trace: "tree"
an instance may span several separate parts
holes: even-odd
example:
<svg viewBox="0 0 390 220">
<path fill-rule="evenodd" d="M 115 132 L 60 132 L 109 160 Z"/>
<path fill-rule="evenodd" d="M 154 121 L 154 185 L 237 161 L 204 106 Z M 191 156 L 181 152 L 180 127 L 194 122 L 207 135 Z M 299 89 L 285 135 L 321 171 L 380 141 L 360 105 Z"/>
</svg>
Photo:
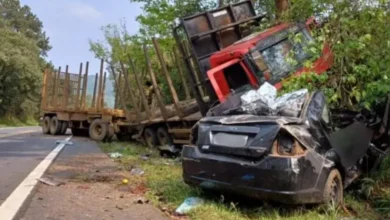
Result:
<svg viewBox="0 0 390 220">
<path fill-rule="evenodd" d="M 51 47 L 49 43 L 49 39 L 46 34 L 42 29 L 43 27 L 42 23 L 36 15 L 32 13 L 30 7 L 26 5 L 22 6 L 21 5 L 19 0 L 0 0 L 0 17 L 2 17 L 4 22 L 14 31 L 22 34 L 26 37 L 30 39 L 35 41 L 40 50 L 41 55 L 46 56 Z"/>
<path fill-rule="evenodd" d="M 0 83 L 0 115 L 5 116 L 28 117 L 38 112 L 36 103 L 39 103 L 39 94 L 41 83 L 39 48 L 36 46 L 36 42 L 26 37 L 22 34 L 18 33 L 7 27 L 0 27 Z"/>
<path fill-rule="evenodd" d="M 382 103 L 390 92 L 390 55 L 388 52 L 390 49 L 390 11 L 388 7 L 390 0 L 356 0 L 352 1 L 346 0 L 295 0 L 288 10 L 281 19 L 288 21 L 303 21 L 314 14 L 326 21 L 321 29 L 314 32 L 320 46 L 325 42 L 330 45 L 334 56 L 334 61 L 331 70 L 321 76 L 308 73 L 286 83 L 286 87 L 294 89 L 304 87 L 308 87 L 314 89 L 321 89 L 325 91 L 333 107 L 345 107 L 358 109 L 363 108 L 370 108 Z"/>
<path fill-rule="evenodd" d="M 45 61 L 44 57 L 51 48 L 48 38 L 42 28 L 42 23 L 35 14 L 33 14 L 28 6 L 21 6 L 19 0 L 0 0 L 0 83 L 0 117 L 16 117 L 19 119 L 27 119 L 32 117 L 36 117 L 39 112 L 40 95 L 42 82 L 42 73 L 45 67 L 52 67 L 52 64 Z"/>
</svg>

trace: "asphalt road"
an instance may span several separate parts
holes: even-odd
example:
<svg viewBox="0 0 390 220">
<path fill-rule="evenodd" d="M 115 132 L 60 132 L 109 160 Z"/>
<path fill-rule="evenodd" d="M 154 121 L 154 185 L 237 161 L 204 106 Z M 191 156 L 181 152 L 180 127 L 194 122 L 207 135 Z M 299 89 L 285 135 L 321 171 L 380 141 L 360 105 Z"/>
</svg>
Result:
<svg viewBox="0 0 390 220">
<path fill-rule="evenodd" d="M 41 134 L 41 127 L 23 127 L 21 128 L 0 128 L 0 205 L 26 177 L 56 146 L 56 140 L 63 140 L 68 136 L 57 136 L 55 137 Z"/>
</svg>

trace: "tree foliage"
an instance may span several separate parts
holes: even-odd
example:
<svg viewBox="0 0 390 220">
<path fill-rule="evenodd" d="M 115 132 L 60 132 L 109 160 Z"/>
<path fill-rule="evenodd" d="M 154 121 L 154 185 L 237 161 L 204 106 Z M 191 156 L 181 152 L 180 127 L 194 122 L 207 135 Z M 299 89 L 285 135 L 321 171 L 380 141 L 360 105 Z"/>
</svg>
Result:
<svg viewBox="0 0 390 220">
<path fill-rule="evenodd" d="M 21 6 L 19 0 L 0 0 L 0 83 L 0 117 L 16 117 L 24 120 L 35 116 L 39 112 L 40 92 L 41 88 L 42 72 L 45 67 L 49 65 L 42 56 L 50 49 L 49 41 L 42 29 L 42 24 L 35 14 L 33 14 L 28 6 Z"/>
<path fill-rule="evenodd" d="M 16 32 L 23 34 L 26 37 L 36 42 L 36 44 L 40 49 L 41 54 L 46 56 L 47 52 L 52 48 L 49 43 L 49 39 L 46 34 L 43 30 L 43 24 L 36 15 L 31 12 L 31 8 L 27 5 L 21 6 L 20 1 L 18 0 L 0 0 L 0 15 L 8 26 Z"/>
<path fill-rule="evenodd" d="M 316 89 L 321 89 L 325 90 L 331 103 L 335 106 L 354 108 L 372 107 L 382 102 L 390 92 L 390 55 L 388 52 L 390 48 L 390 22 L 389 0 L 356 0 L 352 1 L 348 0 L 294 0 L 291 7 L 284 15 L 284 19 L 291 21 L 302 21 L 313 15 L 321 16 L 325 22 L 324 26 L 315 33 L 316 38 L 321 45 L 325 42 L 329 44 L 334 55 L 334 62 L 331 70 L 326 75 L 318 76 L 314 74 L 306 74 L 287 83 L 286 87 L 294 88 L 301 87 L 307 87 L 307 81 L 312 82 L 308 85 Z"/>
</svg>

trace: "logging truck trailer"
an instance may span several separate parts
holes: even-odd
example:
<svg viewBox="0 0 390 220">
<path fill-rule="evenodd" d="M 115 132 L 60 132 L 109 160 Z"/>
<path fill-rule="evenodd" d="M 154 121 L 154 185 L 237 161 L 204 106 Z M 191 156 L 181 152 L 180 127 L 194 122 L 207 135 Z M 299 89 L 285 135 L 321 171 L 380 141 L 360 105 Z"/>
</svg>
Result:
<svg viewBox="0 0 390 220">
<path fill-rule="evenodd" d="M 84 71 L 82 62 L 78 74 L 69 72 L 69 68 L 67 65 L 65 71 L 61 71 L 61 66 L 56 72 L 48 69 L 44 71 L 43 78 L 43 82 L 41 102 L 41 122 L 42 130 L 44 134 L 58 135 L 65 134 L 68 128 L 70 128 L 74 136 L 86 136 L 91 135 L 91 137 L 98 140 L 100 137 L 89 127 L 95 127 L 102 132 L 108 132 L 104 139 L 112 138 L 114 134 L 108 127 L 100 128 L 100 123 L 105 122 L 108 124 L 113 121 L 117 121 L 125 118 L 123 111 L 119 109 L 104 108 L 104 93 L 106 81 L 106 73 L 103 74 L 103 61 L 101 64 L 100 72 L 95 75 L 93 94 L 87 94 L 89 63 L 87 62 Z"/>
<path fill-rule="evenodd" d="M 177 144 L 181 145 L 186 143 L 189 130 L 201 117 L 196 101 L 190 98 L 187 85 L 182 86 L 187 92 L 186 100 L 179 101 L 178 97 L 167 70 L 163 68 L 175 103 L 167 104 L 163 103 L 160 89 L 154 89 L 158 107 L 148 102 L 144 89 L 145 82 L 136 74 L 130 75 L 128 70 L 131 66 L 133 71 L 137 71 L 134 65 L 128 65 L 121 63 L 116 66 L 111 63 L 107 66 L 114 77 L 116 91 L 115 104 L 116 108 L 106 108 L 105 103 L 105 88 L 107 75 L 104 71 L 105 62 L 101 59 L 100 72 L 95 74 L 93 93 L 87 94 L 89 63 L 87 62 L 84 71 L 82 63 L 78 74 L 69 72 L 69 67 L 63 72 L 60 67 L 57 71 L 45 70 L 43 78 L 41 110 L 42 130 L 44 134 L 59 135 L 64 134 L 70 128 L 74 136 L 87 136 L 98 141 L 109 141 L 115 136 L 120 140 L 142 139 L 151 147 Z M 155 74 L 150 67 L 148 70 L 153 82 L 154 88 L 158 88 Z M 141 105 L 135 104 L 135 95 L 140 96 Z M 135 88 L 131 88 L 130 78 L 137 82 Z M 158 50 L 160 61 L 165 65 L 160 51 Z M 155 48 L 159 48 L 157 40 L 154 40 Z M 146 57 L 148 64 L 150 58 Z M 145 47 L 145 55 L 148 49 Z M 129 105 L 134 107 L 128 109 Z M 186 83 L 182 76 L 184 84 Z"/>
</svg>

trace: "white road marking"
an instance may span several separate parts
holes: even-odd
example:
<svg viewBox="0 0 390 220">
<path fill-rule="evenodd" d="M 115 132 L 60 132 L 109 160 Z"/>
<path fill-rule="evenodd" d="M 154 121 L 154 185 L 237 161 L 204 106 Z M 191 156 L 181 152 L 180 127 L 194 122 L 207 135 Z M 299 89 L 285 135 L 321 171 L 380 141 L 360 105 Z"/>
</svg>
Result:
<svg viewBox="0 0 390 220">
<path fill-rule="evenodd" d="M 42 161 L 40 163 L 20 184 L 2 204 L 0 207 L 0 220 L 13 220 L 22 206 L 25 201 L 29 196 L 36 185 L 39 179 L 44 173 L 65 146 L 67 141 L 68 141 L 73 137 L 71 136 L 66 138 L 64 142 L 60 144 L 46 156 L 46 158 Z"/>
</svg>

